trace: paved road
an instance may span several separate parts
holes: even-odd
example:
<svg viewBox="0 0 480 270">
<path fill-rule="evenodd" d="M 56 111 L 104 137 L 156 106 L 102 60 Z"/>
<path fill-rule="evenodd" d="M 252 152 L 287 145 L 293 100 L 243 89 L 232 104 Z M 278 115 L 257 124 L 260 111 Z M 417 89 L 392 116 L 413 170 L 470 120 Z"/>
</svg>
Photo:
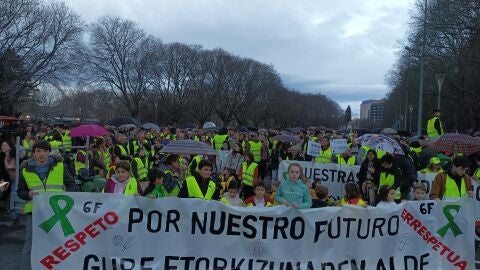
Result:
<svg viewBox="0 0 480 270">
<path fill-rule="evenodd" d="M 13 227 L 7 226 L 11 224 L 10 223 L 9 215 L 5 210 L 1 209 L 0 212 L 0 255 L 1 259 L 0 266 L 0 270 L 11 270 L 18 269 L 18 264 L 20 260 L 20 254 L 23 247 L 23 238 L 25 227 L 22 219 Z"/>
</svg>

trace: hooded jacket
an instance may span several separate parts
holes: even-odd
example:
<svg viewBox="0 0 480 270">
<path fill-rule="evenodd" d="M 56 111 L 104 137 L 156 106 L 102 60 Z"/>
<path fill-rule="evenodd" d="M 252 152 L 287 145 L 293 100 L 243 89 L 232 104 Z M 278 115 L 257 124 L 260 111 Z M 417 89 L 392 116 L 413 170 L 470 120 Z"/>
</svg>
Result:
<svg viewBox="0 0 480 270">
<path fill-rule="evenodd" d="M 310 208 L 312 204 L 312 200 L 308 188 L 300 179 L 294 182 L 289 179 L 285 179 L 280 185 L 275 196 L 275 201 L 280 204 L 281 204 L 282 199 L 286 199 L 290 206 L 293 202 L 298 204 L 299 208 Z"/>
<path fill-rule="evenodd" d="M 20 167 L 19 183 L 18 184 L 17 193 L 20 198 L 27 201 L 31 200 L 28 194 L 29 190 L 28 186 L 22 172 L 24 168 L 28 171 L 39 175 L 39 178 L 42 179 L 39 174 L 37 170 L 38 167 L 35 159 L 31 158 L 23 162 Z M 67 192 L 75 192 L 80 191 L 69 171 L 65 165 L 63 180 L 64 185 Z M 47 167 L 48 165 L 47 174 L 48 175 L 55 165 L 60 162 L 63 162 L 61 157 L 56 155 L 53 155 L 49 157 L 48 156 Z"/>
</svg>

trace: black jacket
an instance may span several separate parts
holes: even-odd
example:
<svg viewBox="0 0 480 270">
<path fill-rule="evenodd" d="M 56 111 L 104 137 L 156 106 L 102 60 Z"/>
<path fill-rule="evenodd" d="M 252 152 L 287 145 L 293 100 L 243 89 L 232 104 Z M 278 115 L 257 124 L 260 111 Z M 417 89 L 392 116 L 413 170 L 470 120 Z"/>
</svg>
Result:
<svg viewBox="0 0 480 270">
<path fill-rule="evenodd" d="M 365 159 L 362 163 L 359 172 L 357 173 L 357 177 L 359 181 L 359 182 L 360 187 L 363 183 L 363 182 L 367 181 L 367 177 L 368 163 L 369 163 L 368 159 Z M 375 172 L 372 176 L 373 178 L 372 182 L 378 185 L 379 181 L 379 177 L 381 168 L 381 160 L 375 158 L 374 163 Z"/>
<path fill-rule="evenodd" d="M 118 156 L 120 160 L 123 160 L 130 161 L 130 157 L 127 152 L 127 155 L 122 155 L 122 153 L 118 145 L 120 144 L 116 144 L 114 148 L 114 154 L 117 158 Z M 126 151 L 130 151 L 128 149 L 128 144 L 126 145 L 122 145 Z"/>
<path fill-rule="evenodd" d="M 207 182 L 203 181 L 198 173 L 195 173 L 194 176 L 200 188 L 201 192 L 205 195 L 208 189 L 209 183 L 210 182 Z M 185 181 L 182 186 L 178 195 L 179 198 L 190 198 L 188 192 L 188 190 L 186 181 Z M 219 189 L 215 187 L 215 191 L 212 197 L 212 200 L 220 200 L 220 196 Z M 208 180 L 211 181 L 215 183 L 212 179 Z"/>
</svg>

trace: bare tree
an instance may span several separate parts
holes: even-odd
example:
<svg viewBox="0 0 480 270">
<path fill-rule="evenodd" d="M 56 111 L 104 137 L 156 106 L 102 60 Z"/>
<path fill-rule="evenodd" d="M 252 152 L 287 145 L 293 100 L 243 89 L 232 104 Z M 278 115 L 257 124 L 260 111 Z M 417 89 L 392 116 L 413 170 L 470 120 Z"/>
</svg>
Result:
<svg viewBox="0 0 480 270">
<path fill-rule="evenodd" d="M 67 76 L 68 72 L 74 68 L 74 64 L 71 59 L 79 42 L 83 29 L 83 24 L 79 16 L 68 8 L 63 2 L 49 2 L 45 3 L 35 0 L 12 0 L 10 1 L 0 1 L 0 54 L 4 60 L 13 59 L 14 66 L 20 64 L 15 73 L 17 77 L 0 86 L 0 90 L 5 98 L 1 100 L 4 106 L 9 106 L 32 88 L 43 82 L 56 83 L 63 81 Z"/>
<path fill-rule="evenodd" d="M 190 91 L 188 106 L 189 112 L 195 121 L 200 125 L 206 122 L 215 112 L 217 108 L 216 105 L 218 103 L 217 90 L 214 86 L 212 77 L 210 72 L 209 72 L 214 63 L 214 58 L 211 51 L 202 51 L 194 72 L 192 89 Z"/>
<path fill-rule="evenodd" d="M 167 44 L 164 48 L 158 48 L 156 56 L 159 60 L 153 67 L 150 72 L 151 84 L 160 97 L 161 106 L 159 106 L 159 110 L 167 117 L 169 123 L 175 123 L 182 119 L 187 113 L 186 107 L 191 90 L 195 83 L 195 76 L 198 69 L 198 62 L 200 58 L 201 46 L 190 46 L 179 43 Z"/>
<path fill-rule="evenodd" d="M 149 87 L 147 75 L 147 71 L 152 63 L 155 49 L 160 42 L 152 37 L 148 36 L 133 22 L 115 17 L 102 17 L 90 27 L 90 52 L 85 57 L 90 65 L 93 81 L 98 87 L 108 89 L 114 93 L 128 110 L 132 116 L 136 117 L 140 110 L 140 105 Z"/>
</svg>

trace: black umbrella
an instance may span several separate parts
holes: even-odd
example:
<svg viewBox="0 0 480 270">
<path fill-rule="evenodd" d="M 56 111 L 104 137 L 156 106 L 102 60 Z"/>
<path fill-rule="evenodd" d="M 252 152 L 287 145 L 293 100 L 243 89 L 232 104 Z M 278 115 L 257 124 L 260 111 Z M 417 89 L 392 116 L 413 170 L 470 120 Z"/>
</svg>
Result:
<svg viewBox="0 0 480 270">
<path fill-rule="evenodd" d="M 193 129 L 197 127 L 194 123 L 188 123 L 183 125 L 180 127 L 183 129 Z"/>
<path fill-rule="evenodd" d="M 298 143 L 302 141 L 301 139 L 295 136 L 291 135 L 287 135 L 283 134 L 285 135 L 278 135 L 273 138 L 273 139 L 277 141 L 284 142 Z"/>
<path fill-rule="evenodd" d="M 249 130 L 245 127 L 240 127 L 236 130 L 238 130 L 238 132 L 249 132 Z"/>
<path fill-rule="evenodd" d="M 107 124 L 111 126 L 115 126 L 118 127 L 124 125 L 132 125 L 139 126 L 140 122 L 132 117 L 117 117 L 108 121 Z"/>
</svg>

